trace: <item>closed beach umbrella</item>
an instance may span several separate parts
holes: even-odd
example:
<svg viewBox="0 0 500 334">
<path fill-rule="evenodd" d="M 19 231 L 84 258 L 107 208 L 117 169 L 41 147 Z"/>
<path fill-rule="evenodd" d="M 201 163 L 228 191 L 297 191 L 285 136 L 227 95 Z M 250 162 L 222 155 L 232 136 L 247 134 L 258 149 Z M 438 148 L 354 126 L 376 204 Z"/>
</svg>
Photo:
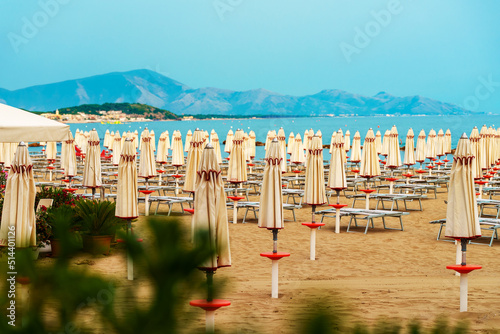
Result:
<svg viewBox="0 0 500 334">
<path fill-rule="evenodd" d="M 169 133 L 168 131 L 163 132 L 165 133 L 165 142 L 166 154 L 168 157 L 168 150 L 172 149 L 171 148 L 171 145 Z"/>
<path fill-rule="evenodd" d="M 499 127 L 496 131 L 495 139 L 496 143 L 496 162 L 498 163 L 500 160 L 500 129 Z"/>
<path fill-rule="evenodd" d="M 184 152 L 188 152 L 190 148 L 190 143 L 192 139 L 193 135 L 192 131 L 190 130 L 189 129 L 186 135 L 184 146 Z"/>
<path fill-rule="evenodd" d="M 260 201 L 258 225 L 260 227 L 270 229 L 280 229 L 284 227 L 283 220 L 283 210 L 281 170 L 280 165 L 283 161 L 281 145 L 277 140 L 273 140 L 268 150 L 269 152 L 266 158 L 265 157 L 266 164 L 263 175 L 263 180 L 260 195 Z"/>
<path fill-rule="evenodd" d="M 293 132 L 292 131 L 289 135 L 288 140 L 287 151 L 286 153 L 291 155 L 293 151 L 293 146 L 295 142 L 295 137 Z"/>
<path fill-rule="evenodd" d="M 4 163 L 4 168 L 10 168 L 11 165 L 14 158 L 15 153 L 17 149 L 18 144 L 16 143 L 3 143 L 3 158 L 4 158 L 2 162 Z"/>
<path fill-rule="evenodd" d="M 337 133 L 336 131 L 333 131 L 332 135 L 330 139 L 330 143 L 329 152 L 331 155 L 333 151 L 333 145 L 335 141 Z"/>
<path fill-rule="evenodd" d="M 214 131 L 211 135 L 210 142 L 216 155 L 217 161 L 220 165 L 222 162 L 221 150 L 220 145 L 219 139 L 217 133 Z"/>
<path fill-rule="evenodd" d="M 193 134 L 190 143 L 190 147 L 187 158 L 185 179 L 184 186 L 183 190 L 187 192 L 195 192 L 196 173 L 198 169 L 203 151 L 203 147 L 204 135 L 203 131 L 196 129 Z"/>
<path fill-rule="evenodd" d="M 72 134 L 69 130 L 68 139 L 64 143 L 64 154 L 60 154 L 63 156 L 61 163 L 64 170 L 64 175 L 67 177 L 73 177 L 77 175 L 77 164 L 76 159 L 75 142 Z"/>
<path fill-rule="evenodd" d="M 250 131 L 249 134 L 249 140 L 250 138 L 249 144 L 249 148 L 250 152 L 249 152 L 251 159 L 255 158 L 256 152 L 256 135 L 254 131 Z"/>
<path fill-rule="evenodd" d="M 374 177 L 381 175 L 380 169 L 380 165 L 378 161 L 378 156 L 375 144 L 376 138 L 374 134 L 372 129 L 370 128 L 367 133 L 365 137 L 363 148 L 361 161 L 360 168 L 360 176 L 364 177 L 368 179 Z"/>
<path fill-rule="evenodd" d="M 234 135 L 232 129 L 230 129 L 227 134 L 226 138 L 225 149 L 224 147 L 224 152 L 229 153 L 231 152 L 232 145 L 233 143 L 233 137 Z"/>
<path fill-rule="evenodd" d="M 213 253 L 200 267 L 199 269 L 215 271 L 217 268 L 230 266 L 231 264 L 228 223 L 226 204 L 226 197 L 220 168 L 212 146 L 208 144 L 203 151 L 200 159 L 200 163 L 196 173 L 194 206 L 195 210 L 192 220 L 193 233 L 196 237 L 198 231 L 208 232 L 208 243 L 213 251 Z M 195 244 L 199 242 L 198 238 L 194 238 Z M 195 139 L 195 133 L 192 138 Z"/>
<path fill-rule="evenodd" d="M 479 162 L 480 168 L 484 170 L 488 168 L 488 137 L 488 128 L 484 124 L 479 133 L 479 138 L 480 136 L 479 143 L 480 150 L 479 153 Z"/>
<path fill-rule="evenodd" d="M 118 166 L 120 158 L 122 145 L 122 138 L 120 135 L 119 131 L 116 131 L 114 135 L 112 146 L 111 146 L 113 153 L 112 161 L 113 165 Z M 124 131 L 124 135 L 125 137 L 125 133 Z"/>
<path fill-rule="evenodd" d="M 159 139 L 156 154 L 156 162 L 161 164 L 167 162 L 167 157 L 166 138 L 166 134 L 164 131 L 162 134 L 161 132 Z"/>
<path fill-rule="evenodd" d="M 137 130 L 136 130 L 132 133 L 133 139 L 133 143 L 136 150 L 139 148 L 139 135 Z"/>
<path fill-rule="evenodd" d="M 482 178 L 482 171 L 479 160 L 480 152 L 480 137 L 479 132 L 477 127 L 474 127 L 470 135 L 470 141 L 472 153 L 474 155 L 476 162 L 472 167 L 475 169 L 474 174 L 476 178 Z"/>
<path fill-rule="evenodd" d="M 251 160 L 249 152 L 249 138 L 247 133 L 245 131 L 243 134 L 243 144 L 245 155 L 245 159 L 246 161 L 250 161 Z"/>
<path fill-rule="evenodd" d="M 9 173 L 6 184 L 0 230 L 0 246 L 7 246 L 12 225 L 15 227 L 15 246 L 19 248 L 24 247 L 33 247 L 37 245 L 36 238 L 35 196 L 36 190 L 33 174 L 33 165 L 29 155 L 27 146 L 23 142 L 17 148 Z"/>
<path fill-rule="evenodd" d="M 155 130 L 151 130 L 149 135 L 151 139 L 151 146 L 153 147 L 153 151 L 156 152 L 156 137 L 154 131 Z"/>
<path fill-rule="evenodd" d="M 115 216 L 128 220 L 128 233 L 131 233 L 131 220 L 136 218 L 139 216 L 138 209 L 138 196 L 136 151 L 131 138 L 127 138 L 123 144 L 121 151 L 118 167 L 118 173 L 117 192 Z M 129 254 L 127 256 L 127 265 L 128 279 L 133 281 L 133 261 Z"/>
<path fill-rule="evenodd" d="M 307 151 L 309 147 L 309 131 L 307 130 L 305 130 L 303 140 L 303 150 L 307 152 Z M 307 153 L 306 154 L 307 156 Z"/>
<path fill-rule="evenodd" d="M 91 132 L 90 130 L 89 139 L 87 145 L 86 157 L 85 159 L 82 186 L 92 188 L 93 195 L 95 192 L 95 188 L 102 186 L 101 172 L 100 149 L 100 141 L 97 132 L 94 128 Z"/>
<path fill-rule="evenodd" d="M 377 154 L 380 154 L 382 150 L 382 139 L 381 132 L 379 131 L 377 131 L 375 137 L 375 145 Z"/>
<path fill-rule="evenodd" d="M 344 147 L 346 152 L 349 152 L 351 148 L 350 132 L 351 131 L 347 130 L 344 137 Z"/>
<path fill-rule="evenodd" d="M 56 160 L 57 154 L 57 143 L 55 142 L 47 142 L 46 148 L 46 152 L 47 160 Z"/>
<path fill-rule="evenodd" d="M 391 132 L 388 130 L 386 130 L 383 137 L 381 153 L 379 153 L 383 156 L 388 156 L 389 149 L 390 135 Z"/>
<path fill-rule="evenodd" d="M 492 127 L 490 126 L 488 130 L 488 138 L 489 142 L 488 149 L 488 166 L 491 167 L 495 164 L 496 160 L 496 142 L 495 138 L 496 134 L 496 130 Z"/>
<path fill-rule="evenodd" d="M 271 142 L 277 135 L 275 130 L 272 130 L 268 131 L 265 144 L 265 147 L 266 153 Z M 267 156 L 267 153 L 266 154 Z"/>
<path fill-rule="evenodd" d="M 326 198 L 324 178 L 323 153 L 323 150 L 321 146 L 319 137 L 313 136 L 311 143 L 311 147 L 309 150 L 308 162 L 306 172 L 305 181 L 304 200 L 306 204 L 315 205 L 321 205 L 326 203 Z"/>
<path fill-rule="evenodd" d="M 331 156 L 329 172 L 328 181 L 328 187 L 332 189 L 343 189 L 347 187 L 343 157 L 345 156 L 344 142 L 341 133 L 337 133 L 334 141 L 332 144 L 332 148 L 333 148 Z"/>
<path fill-rule="evenodd" d="M 410 166 L 415 164 L 414 140 L 414 133 L 412 129 L 413 128 L 410 128 L 407 133 L 405 147 L 404 162 L 403 160 L 404 165 Z"/>
<path fill-rule="evenodd" d="M 232 146 L 227 174 L 227 179 L 229 182 L 236 183 L 247 182 L 247 172 L 246 167 L 245 154 L 243 144 L 243 130 L 237 130 L 235 133 Z"/>
<path fill-rule="evenodd" d="M 451 132 L 448 128 L 445 133 L 445 154 L 451 154 L 452 152 L 452 143 Z"/>
<path fill-rule="evenodd" d="M 476 160 L 469 141 L 464 132 L 458 143 L 450 175 L 448 198 L 445 236 L 452 238 L 456 240 L 460 239 L 460 243 L 457 243 L 457 262 L 457 266 L 448 266 L 449 269 L 453 269 L 458 271 L 466 265 L 466 248 L 468 241 L 481 236 L 481 230 L 479 222 L 476 196 L 475 195 L 474 172 Z M 463 312 L 467 311 L 467 277 L 469 271 L 460 273 L 460 311 Z M 482 267 L 476 266 L 468 266 L 474 269 L 479 269 Z M 460 261 L 460 252 L 462 256 Z"/>
<path fill-rule="evenodd" d="M 399 139 L 398 132 L 396 126 L 393 126 L 390 133 L 389 147 L 387 161 L 386 166 L 393 169 L 401 166 L 401 159 L 399 147 Z"/>
<path fill-rule="evenodd" d="M 280 157 L 284 160 L 280 163 L 281 169 L 283 173 L 286 172 L 287 168 L 287 164 L 286 153 L 287 152 L 286 145 L 286 137 L 285 132 L 283 128 L 280 128 L 278 132 L 277 137 L 281 150 L 281 152 Z"/>
<path fill-rule="evenodd" d="M 350 158 L 351 162 L 358 163 L 361 161 L 361 148 L 360 141 L 361 139 L 359 131 L 356 131 L 356 132 L 353 138 L 352 145 L 352 149 L 351 156 Z"/>
<path fill-rule="evenodd" d="M 171 162 L 173 166 L 182 166 L 184 163 L 184 153 L 183 149 L 182 136 L 179 130 L 175 130 L 173 133 L 172 138 L 172 157 Z"/>
<path fill-rule="evenodd" d="M 438 132 L 436 142 L 436 156 L 440 157 L 445 155 L 445 142 L 444 133 L 442 129 L 441 128 Z"/>
<path fill-rule="evenodd" d="M 291 162 L 298 164 L 304 163 L 305 159 L 302 140 L 302 139 L 299 132 L 295 137 L 295 141 L 291 157 Z"/>
<path fill-rule="evenodd" d="M 146 179 L 146 181 L 151 178 L 157 175 L 155 163 L 155 159 L 154 154 L 152 143 L 152 139 L 147 128 L 141 133 L 142 142 L 141 140 L 139 168 L 138 176 Z"/>
<path fill-rule="evenodd" d="M 417 140 L 415 161 L 420 163 L 422 166 L 422 164 L 425 160 L 426 156 L 426 135 L 424 130 L 422 129 L 419 134 Z"/>
<path fill-rule="evenodd" d="M 104 138 L 103 142 L 103 146 L 107 148 L 110 146 L 109 143 L 110 136 L 110 132 L 109 129 L 106 129 Z"/>
<path fill-rule="evenodd" d="M 426 158 L 430 159 L 430 160 L 435 158 L 437 156 L 436 145 L 436 134 L 435 130 L 431 129 L 429 132 L 426 145 Z"/>
<path fill-rule="evenodd" d="M 315 135 L 319 137 L 320 139 L 321 146 L 323 147 L 323 143 L 322 134 L 321 130 L 318 130 Z"/>
</svg>

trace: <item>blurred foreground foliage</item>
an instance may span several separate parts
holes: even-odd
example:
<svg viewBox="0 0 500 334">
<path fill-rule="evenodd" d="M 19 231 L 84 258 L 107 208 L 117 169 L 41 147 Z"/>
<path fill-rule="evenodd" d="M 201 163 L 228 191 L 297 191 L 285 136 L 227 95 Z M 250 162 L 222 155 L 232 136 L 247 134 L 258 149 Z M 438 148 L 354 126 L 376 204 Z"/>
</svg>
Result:
<svg viewBox="0 0 500 334">
<path fill-rule="evenodd" d="M 39 266 L 32 260 L 29 252 L 18 251 L 16 262 L 17 277 L 30 277 L 29 308 L 22 307 L 22 296 L 28 286 L 17 285 L 16 303 L 17 307 L 15 327 L 8 324 L 5 312 L 9 304 L 7 286 L 0 296 L 0 333 L 5 334 L 17 333 L 30 334 L 83 334 L 87 333 L 150 334 L 187 332 L 186 321 L 191 322 L 186 311 L 188 301 L 195 293 L 198 298 L 206 291 L 205 280 L 197 267 L 213 254 L 208 243 L 192 247 L 185 232 L 177 221 L 161 219 L 149 219 L 148 224 L 151 236 L 145 245 L 138 242 L 134 236 L 121 235 L 133 259 L 136 270 L 149 284 L 146 296 L 133 281 L 125 281 L 126 267 L 122 268 L 124 280 L 114 282 L 85 270 L 69 266 L 71 261 L 79 251 L 80 245 L 74 234 L 62 226 L 57 229 L 61 242 L 61 255 L 49 266 Z M 370 334 L 400 333 L 459 334 L 469 332 L 464 321 L 450 327 L 446 320 L 439 318 L 431 329 L 424 329 L 419 322 L 413 321 L 404 327 L 401 322 L 384 320 L 371 327 L 356 322 L 350 314 L 349 308 L 344 305 L 339 297 L 327 299 L 317 298 L 315 304 L 307 304 L 307 310 L 294 318 L 296 332 L 307 334 L 333 334 L 337 333 Z M 216 297 L 221 288 L 216 286 Z M 1 267 L 2 276 L 7 270 Z M 58 224 L 66 224 L 62 219 Z M 252 332 L 256 329 L 245 328 Z M 225 332 L 220 327 L 218 332 Z"/>
</svg>

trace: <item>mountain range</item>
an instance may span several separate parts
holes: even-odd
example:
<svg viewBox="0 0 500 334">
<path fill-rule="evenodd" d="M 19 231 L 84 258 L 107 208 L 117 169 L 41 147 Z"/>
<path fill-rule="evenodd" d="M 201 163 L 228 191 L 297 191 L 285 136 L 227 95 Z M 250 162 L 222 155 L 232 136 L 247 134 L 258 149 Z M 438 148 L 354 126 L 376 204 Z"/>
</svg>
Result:
<svg viewBox="0 0 500 334">
<path fill-rule="evenodd" d="M 59 108 L 70 107 L 85 104 L 122 103 L 141 103 L 168 110 L 179 115 L 195 115 L 202 114 L 247 116 L 321 116 L 325 115 L 346 116 L 357 115 L 362 116 L 385 115 L 446 115 L 467 114 L 471 112 L 453 104 L 446 103 L 420 96 L 397 97 L 385 92 L 381 92 L 373 96 L 363 96 L 340 90 L 324 90 L 315 94 L 302 96 L 283 95 L 263 89 L 257 89 L 245 91 L 236 91 L 209 87 L 195 89 L 151 70 L 142 70 L 116 72 L 79 79 L 29 87 L 12 91 L 0 88 L 0 102 L 31 111 L 52 111 Z"/>
</svg>

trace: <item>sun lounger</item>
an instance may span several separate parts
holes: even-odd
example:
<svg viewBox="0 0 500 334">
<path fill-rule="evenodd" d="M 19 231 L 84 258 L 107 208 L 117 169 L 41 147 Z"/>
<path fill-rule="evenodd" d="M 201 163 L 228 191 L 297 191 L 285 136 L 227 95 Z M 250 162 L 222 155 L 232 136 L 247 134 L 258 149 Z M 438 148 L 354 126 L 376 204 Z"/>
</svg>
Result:
<svg viewBox="0 0 500 334">
<path fill-rule="evenodd" d="M 174 203 L 175 204 L 180 204 L 182 210 L 176 213 L 184 213 L 184 208 L 183 204 L 189 204 L 189 207 L 193 201 L 193 197 L 184 197 L 162 196 L 150 196 L 149 199 L 150 207 L 154 201 L 158 204 L 157 205 L 155 212 L 156 216 L 160 205 L 160 204 L 164 204 L 168 205 L 169 210 L 167 216 L 170 216 L 173 211 L 172 211 Z M 144 202 L 146 198 L 142 197 L 139 197 L 139 202 Z"/>
<path fill-rule="evenodd" d="M 487 231 L 492 231 L 492 235 L 485 238 L 490 238 L 489 243 L 482 243 L 469 241 L 469 243 L 474 244 L 489 245 L 491 248 L 494 239 L 498 239 L 498 231 L 497 231 L 500 227 L 500 219 L 498 219 L 479 217 L 479 221 L 481 229 Z M 445 226 L 446 222 L 446 219 L 435 220 L 430 222 L 430 224 L 440 224 L 440 226 L 436 240 L 441 241 L 454 242 L 454 240 L 441 239 L 442 230 Z"/>
<path fill-rule="evenodd" d="M 259 210 L 260 204 L 259 202 L 247 202 L 239 201 L 237 204 L 237 209 L 243 208 L 246 209 L 243 220 L 243 223 L 245 223 L 246 218 L 249 211 L 253 211 L 255 219 L 258 219 L 257 214 Z M 283 210 L 288 210 L 292 212 L 293 217 L 293 221 L 296 221 L 295 210 L 295 209 L 299 209 L 303 207 L 300 205 L 290 204 L 284 203 L 283 206 Z M 227 208 L 229 209 L 233 209 L 234 207 L 234 203 L 230 202 L 227 203 Z M 288 221 L 290 220 L 286 220 L 284 221 Z"/>
<path fill-rule="evenodd" d="M 480 210 L 479 215 L 485 217 L 494 217 L 498 220 L 500 213 L 500 200 L 484 199 L 477 199 L 477 203 L 479 207 Z M 489 215 L 488 216 L 484 214 L 484 209 L 492 209 L 497 211 L 496 215 L 493 216 Z"/>
</svg>

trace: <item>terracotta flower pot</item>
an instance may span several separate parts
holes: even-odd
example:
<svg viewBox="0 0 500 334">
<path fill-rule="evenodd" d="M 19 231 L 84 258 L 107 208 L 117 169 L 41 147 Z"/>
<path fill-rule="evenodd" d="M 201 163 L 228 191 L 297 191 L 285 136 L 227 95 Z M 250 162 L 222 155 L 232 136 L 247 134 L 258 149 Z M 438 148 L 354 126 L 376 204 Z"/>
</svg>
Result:
<svg viewBox="0 0 500 334">
<path fill-rule="evenodd" d="M 83 251 L 87 252 L 94 255 L 101 255 L 99 254 L 109 255 L 111 243 L 113 236 L 110 235 L 102 236 L 82 235 L 83 247 Z"/>
</svg>

